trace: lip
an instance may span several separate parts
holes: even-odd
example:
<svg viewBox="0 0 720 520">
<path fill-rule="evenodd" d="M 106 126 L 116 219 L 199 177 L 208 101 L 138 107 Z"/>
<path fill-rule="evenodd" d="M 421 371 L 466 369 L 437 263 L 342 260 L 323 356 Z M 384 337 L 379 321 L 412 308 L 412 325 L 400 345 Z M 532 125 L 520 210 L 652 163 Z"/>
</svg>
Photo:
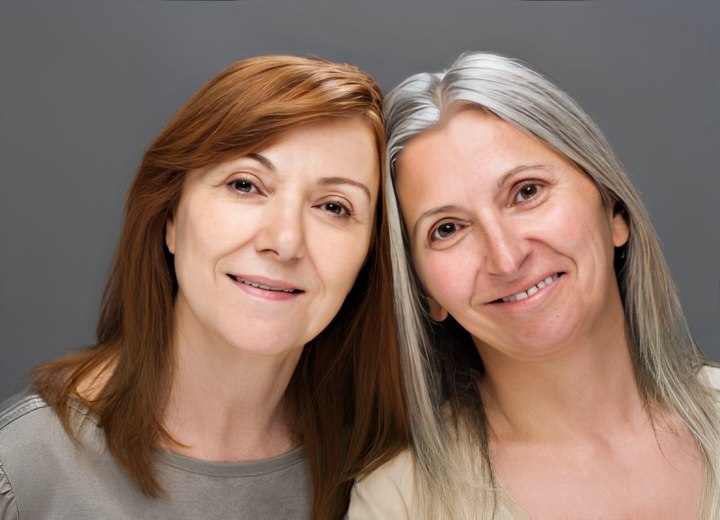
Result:
<svg viewBox="0 0 720 520">
<path fill-rule="evenodd" d="M 227 273 L 227 277 L 232 281 L 234 285 L 250 295 L 258 296 L 265 299 L 278 300 L 288 300 L 293 299 L 305 293 L 305 291 L 290 283 L 280 280 L 268 278 L 262 276 Z"/>
<path fill-rule="evenodd" d="M 539 278 L 533 283 L 527 283 L 517 289 L 513 289 L 511 292 L 496 299 L 488 302 L 488 304 L 499 305 L 512 305 L 521 304 L 525 302 L 533 301 L 544 296 L 551 289 L 555 286 L 560 279 L 564 276 L 565 272 L 556 272 Z M 551 278 L 553 280 L 548 283 Z"/>
</svg>

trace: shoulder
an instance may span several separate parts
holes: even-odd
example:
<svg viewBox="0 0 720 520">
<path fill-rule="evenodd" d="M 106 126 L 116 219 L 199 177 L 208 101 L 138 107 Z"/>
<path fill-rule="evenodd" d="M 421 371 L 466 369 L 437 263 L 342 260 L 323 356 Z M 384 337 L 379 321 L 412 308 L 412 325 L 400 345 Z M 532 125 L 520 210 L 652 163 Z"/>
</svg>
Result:
<svg viewBox="0 0 720 520">
<path fill-rule="evenodd" d="M 0 405 L 0 458 L 18 449 L 27 442 L 36 440 L 38 436 L 47 431 L 48 422 L 55 420 L 55 414 L 46 402 L 37 394 L 30 392 L 25 392 L 12 397 Z"/>
<path fill-rule="evenodd" d="M 78 446 L 67 433 L 55 412 L 38 394 L 27 392 L 11 398 L 0 405 L 0 518 L 14 518 L 8 511 L 20 509 L 24 514 L 31 514 L 35 505 L 51 499 L 54 492 L 68 485 L 68 478 L 82 470 L 86 472 L 95 466 L 82 465 L 86 459 L 79 454 Z M 82 430 L 81 443 L 95 453 L 102 448 L 97 442 L 90 442 L 99 430 L 94 417 L 82 404 L 73 401 L 69 403 L 71 423 L 78 433 Z"/>
<path fill-rule="evenodd" d="M 36 394 L 32 393 L 22 393 L 8 399 L 0 405 L 0 431 L 4 430 L 14 422 L 35 411 L 44 408 L 48 406 L 42 398 Z"/>
<path fill-rule="evenodd" d="M 65 433 L 60 420 L 50 406 L 37 393 L 27 392 L 12 397 L 0 405 L 0 464 L 4 465 L 6 470 L 16 462 L 25 461 L 48 455 L 48 451 L 65 441 L 72 442 Z M 83 422 L 76 417 L 75 411 L 71 409 L 72 424 Z"/>
<path fill-rule="evenodd" d="M 32 393 L 23 393 L 10 398 L 0 405 L 0 515 L 4 518 L 13 519 L 19 517 L 19 512 L 14 485 L 15 468 L 18 461 L 26 458 L 29 451 L 33 450 L 32 442 L 42 425 L 43 419 L 39 423 L 35 420 L 47 414 L 50 409 L 41 397 Z"/>
<path fill-rule="evenodd" d="M 378 519 L 408 519 L 415 518 L 413 503 L 414 499 L 414 466 L 412 454 L 409 450 L 404 450 L 389 461 L 369 474 L 358 479 L 352 489 L 348 517 L 351 520 Z"/>
<path fill-rule="evenodd" d="M 720 366 L 712 364 L 705 364 L 701 369 L 699 373 L 699 378 L 710 388 L 714 390 L 720 390 Z"/>
<path fill-rule="evenodd" d="M 53 439 L 55 431 L 62 430 L 62 424 L 55 412 L 36 392 L 27 391 L 10 398 L 0 405 L 0 447 L 4 448 L 14 441 L 35 443 Z M 97 426 L 99 420 L 86 406 L 74 400 L 69 400 L 68 405 L 71 424 L 80 431 L 88 426 Z"/>
</svg>

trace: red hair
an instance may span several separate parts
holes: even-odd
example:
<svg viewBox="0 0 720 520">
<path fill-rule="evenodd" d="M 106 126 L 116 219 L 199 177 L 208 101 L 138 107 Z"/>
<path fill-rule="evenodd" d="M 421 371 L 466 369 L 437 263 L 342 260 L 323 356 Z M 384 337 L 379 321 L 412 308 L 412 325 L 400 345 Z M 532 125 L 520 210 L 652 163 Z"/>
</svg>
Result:
<svg viewBox="0 0 720 520">
<path fill-rule="evenodd" d="M 76 439 L 68 414 L 68 399 L 80 399 L 98 415 L 111 455 L 147 495 L 161 495 L 151 457 L 168 435 L 161 425 L 172 381 L 173 353 L 173 307 L 178 285 L 164 240 L 164 226 L 178 201 L 187 171 L 261 150 L 289 129 L 328 118 L 364 117 L 376 138 L 380 169 L 386 152 L 380 89 L 372 78 L 355 67 L 310 58 L 270 56 L 247 59 L 229 66 L 196 92 L 167 124 L 147 150 L 127 196 L 122 233 L 105 291 L 97 330 L 97 345 L 49 362 L 33 370 L 33 382 L 40 395 L 53 407 L 71 436 Z M 313 518 L 341 518 L 346 510 L 353 479 L 364 467 L 374 467 L 396 453 L 407 439 L 397 355 L 395 325 L 392 310 L 391 281 L 386 213 L 381 192 L 372 242 L 366 261 L 346 301 L 330 325 L 306 346 L 285 395 L 292 427 L 305 446 L 313 484 Z M 91 396 L 78 395 L 77 386 L 109 367 L 102 387 Z"/>
</svg>

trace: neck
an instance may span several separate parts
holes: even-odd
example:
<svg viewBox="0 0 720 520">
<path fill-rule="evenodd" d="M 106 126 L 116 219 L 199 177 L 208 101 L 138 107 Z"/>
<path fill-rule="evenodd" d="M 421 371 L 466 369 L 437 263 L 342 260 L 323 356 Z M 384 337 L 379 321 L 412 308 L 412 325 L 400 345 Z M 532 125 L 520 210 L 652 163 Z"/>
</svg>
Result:
<svg viewBox="0 0 720 520">
<path fill-rule="evenodd" d="M 231 462 L 259 460 L 285 453 L 296 446 L 283 406 L 283 397 L 301 353 L 301 349 L 292 350 L 279 356 L 265 356 L 249 355 L 227 345 L 211 345 L 176 330 L 174 342 L 175 364 L 171 393 L 164 419 L 164 426 L 172 438 L 166 445 L 173 451 L 199 459 Z"/>
<path fill-rule="evenodd" d="M 572 347 L 555 350 L 546 357 L 520 360 L 508 357 L 490 349 L 480 349 L 486 373 L 480 382 L 480 390 L 494 435 L 501 437 L 533 439 L 561 439 L 605 430 L 613 425 L 633 425 L 648 420 L 638 388 L 624 328 L 622 316 L 603 330 L 602 336 L 573 342 Z"/>
</svg>

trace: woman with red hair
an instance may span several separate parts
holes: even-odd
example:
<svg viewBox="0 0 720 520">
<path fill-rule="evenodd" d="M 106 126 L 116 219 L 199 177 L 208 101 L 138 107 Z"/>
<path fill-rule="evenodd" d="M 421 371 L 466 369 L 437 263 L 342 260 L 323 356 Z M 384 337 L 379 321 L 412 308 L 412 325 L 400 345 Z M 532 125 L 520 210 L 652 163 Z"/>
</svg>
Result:
<svg viewBox="0 0 720 520">
<path fill-rule="evenodd" d="M 46 363 L 33 371 L 33 391 L 6 402 L 0 415 L 0 510 L 3 518 L 337 518 L 344 515 L 353 478 L 361 467 L 379 464 L 395 453 L 405 430 L 396 364 L 386 226 L 380 178 L 385 138 L 381 114 L 382 96 L 373 79 L 355 67 L 307 58 L 270 56 L 247 59 L 231 65 L 193 95 L 148 148 L 128 194 L 121 237 L 104 296 L 95 346 Z"/>
</svg>

